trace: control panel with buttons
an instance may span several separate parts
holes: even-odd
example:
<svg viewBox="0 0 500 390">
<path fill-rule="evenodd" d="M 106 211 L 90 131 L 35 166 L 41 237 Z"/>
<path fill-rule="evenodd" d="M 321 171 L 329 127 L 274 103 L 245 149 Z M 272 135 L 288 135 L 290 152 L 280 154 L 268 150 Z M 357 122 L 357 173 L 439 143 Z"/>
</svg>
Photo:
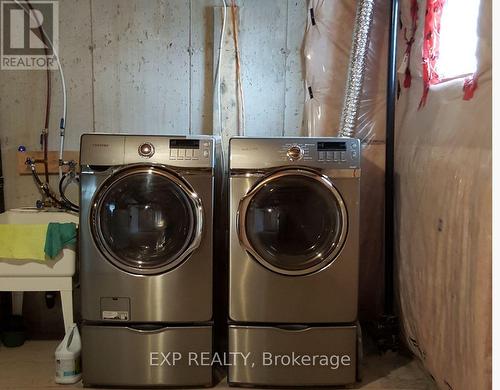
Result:
<svg viewBox="0 0 500 390">
<path fill-rule="evenodd" d="M 357 140 L 351 140 L 341 141 L 335 140 L 337 141 L 322 141 L 317 143 L 317 154 L 318 162 L 333 163 L 337 163 L 341 164 L 344 163 L 357 162 L 359 155 L 359 144 Z"/>
<path fill-rule="evenodd" d="M 208 136 L 167 136 L 157 135 L 153 136 L 145 135 L 126 135 L 114 134 L 106 135 L 100 134 L 92 135 L 85 135 L 85 142 L 82 147 L 86 147 L 85 154 L 90 156 L 89 161 L 94 165 L 107 165 L 112 166 L 134 164 L 160 164 L 173 167 L 198 169 L 213 168 L 216 158 L 215 149 L 219 146 L 217 138 Z M 99 156 L 98 160 L 95 156 Z"/>
<path fill-rule="evenodd" d="M 298 164 L 320 162 L 318 163 L 333 164 L 341 168 L 346 167 L 351 167 L 355 165 L 359 165 L 359 140 L 349 139 L 340 141 L 340 137 L 330 141 L 321 141 L 314 143 L 307 142 L 289 143 L 282 144 L 280 152 L 281 160 L 285 162 Z"/>
<path fill-rule="evenodd" d="M 349 170 L 361 168 L 360 139 L 344 137 L 286 137 L 266 138 L 236 137 L 231 139 L 229 147 L 231 157 L 229 163 L 230 169 L 239 170 L 268 169 L 290 167 L 302 167 L 326 170 Z"/>
<path fill-rule="evenodd" d="M 170 148 L 169 159 L 177 161 L 186 160 L 196 160 L 205 159 L 205 160 L 210 158 L 210 150 L 211 144 L 207 141 L 194 140 L 186 139 L 170 139 Z"/>
</svg>

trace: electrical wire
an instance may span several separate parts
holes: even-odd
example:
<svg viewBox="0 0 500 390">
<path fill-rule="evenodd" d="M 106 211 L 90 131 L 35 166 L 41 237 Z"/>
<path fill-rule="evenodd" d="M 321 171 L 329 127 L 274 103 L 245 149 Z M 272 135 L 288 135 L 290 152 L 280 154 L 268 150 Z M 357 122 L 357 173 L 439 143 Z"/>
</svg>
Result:
<svg viewBox="0 0 500 390">
<path fill-rule="evenodd" d="M 236 0 L 231 0 L 232 21 L 233 33 L 233 37 L 235 49 L 236 67 L 237 80 L 238 92 L 238 135 L 245 135 L 245 107 L 243 89 L 241 75 L 241 61 L 239 47 L 238 35 L 238 31 L 236 21 Z"/>
<path fill-rule="evenodd" d="M 39 26 L 39 30 L 48 44 L 52 51 L 57 64 L 60 76 L 63 99 L 63 107 L 60 122 L 60 138 L 59 161 L 59 177 L 61 180 L 63 175 L 62 168 L 64 145 L 65 131 L 67 120 L 67 91 L 63 68 L 58 54 L 51 40 L 46 33 L 34 12 L 32 13 L 23 6 L 18 0 L 14 0 L 14 1 L 30 18 L 34 18 L 34 20 L 37 24 Z M 26 3 L 31 10 L 32 8 L 30 2 L 26 0 Z"/>
<path fill-rule="evenodd" d="M 42 142 L 43 156 L 43 160 L 45 175 L 45 180 L 48 185 L 49 183 L 49 179 L 48 156 L 48 149 L 49 127 L 50 118 L 51 90 L 51 78 L 50 73 L 47 68 L 47 86 L 46 109 L 46 114 L 45 125 L 42 131 L 41 138 Z"/>
<path fill-rule="evenodd" d="M 214 93 L 217 97 L 218 118 L 219 132 L 220 136 L 222 137 L 223 130 L 222 119 L 221 89 L 221 75 L 222 53 L 222 48 L 224 40 L 226 24 L 227 14 L 227 5 L 226 0 L 221 0 L 223 5 L 223 18 L 220 37 L 218 51 L 218 60 L 216 68 L 216 80 L 214 86 Z"/>
<path fill-rule="evenodd" d="M 217 96 L 217 108 L 219 131 L 221 154 L 220 152 L 221 164 L 221 179 L 224 179 L 227 171 L 225 157 L 225 151 L 223 135 L 222 115 L 221 92 L 221 76 L 222 54 L 222 47 L 224 42 L 227 14 L 227 4 L 225 0 L 221 0 L 223 8 L 223 15 L 218 50 L 218 60 L 216 66 L 216 73 L 214 86 L 213 97 Z M 225 186 L 221 185 L 220 197 L 221 203 L 224 204 L 225 194 Z"/>
<path fill-rule="evenodd" d="M 46 73 L 46 104 L 45 119 L 44 126 L 42 134 L 44 163 L 45 176 L 45 180 L 48 185 L 49 181 L 48 155 L 48 153 L 49 124 L 50 124 L 51 99 L 51 74 L 49 69 L 47 66 Z M 46 57 L 48 55 L 48 51 L 46 47 L 45 48 Z"/>
</svg>

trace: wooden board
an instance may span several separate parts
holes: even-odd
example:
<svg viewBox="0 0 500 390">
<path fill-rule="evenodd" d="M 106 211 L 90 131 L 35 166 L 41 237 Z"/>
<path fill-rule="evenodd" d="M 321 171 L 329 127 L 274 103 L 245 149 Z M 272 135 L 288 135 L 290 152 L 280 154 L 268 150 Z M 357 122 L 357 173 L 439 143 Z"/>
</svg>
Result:
<svg viewBox="0 0 500 390">
<path fill-rule="evenodd" d="M 26 152 L 17 152 L 17 173 L 21 175 L 30 175 L 31 171 L 30 167 L 26 164 L 26 160 L 29 158 L 37 160 L 43 160 L 43 151 L 28 151 Z M 48 151 L 48 166 L 49 174 L 58 174 L 59 170 L 59 151 Z M 67 161 L 73 160 L 77 162 L 79 161 L 79 151 L 66 151 L 64 154 L 64 160 Z M 37 173 L 41 174 L 45 173 L 45 168 L 43 163 L 36 163 L 36 167 Z M 68 167 L 63 167 L 63 171 L 66 172 L 68 169 Z"/>
<path fill-rule="evenodd" d="M 213 124 L 214 134 L 221 135 L 223 144 L 227 148 L 229 144 L 229 139 L 231 136 L 238 135 L 238 128 L 239 124 L 238 117 L 239 113 L 238 100 L 238 93 L 236 73 L 236 54 L 233 33 L 232 12 L 231 7 L 227 7 L 225 33 L 222 44 L 222 58 L 220 70 L 221 99 L 221 119 L 222 123 L 219 124 L 219 114 L 217 104 L 214 104 L 213 113 Z M 220 40 L 221 26 L 223 18 L 223 7 L 214 7 L 214 81 L 218 59 L 219 51 L 218 45 Z M 239 8 L 237 8 L 235 24 L 238 32 L 239 20 Z M 215 91 L 215 96 L 218 96 L 219 91 Z"/>
</svg>

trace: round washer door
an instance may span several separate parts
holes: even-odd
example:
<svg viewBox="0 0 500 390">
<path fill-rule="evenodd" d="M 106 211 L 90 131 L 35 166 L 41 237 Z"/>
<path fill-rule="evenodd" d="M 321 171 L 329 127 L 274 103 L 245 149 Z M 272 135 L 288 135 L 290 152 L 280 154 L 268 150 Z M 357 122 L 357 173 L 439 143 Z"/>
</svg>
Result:
<svg viewBox="0 0 500 390">
<path fill-rule="evenodd" d="M 238 226 L 240 242 L 249 253 L 266 268 L 278 273 L 288 275 L 304 275 L 320 270 L 334 261 L 342 248 L 347 232 L 347 213 L 345 205 L 339 192 L 328 178 L 314 172 L 298 169 L 277 172 L 258 182 L 240 202 L 238 214 Z"/>
<path fill-rule="evenodd" d="M 92 233 L 96 244 L 109 261 L 119 268 L 128 272 L 141 275 L 163 273 L 177 266 L 191 254 L 200 244 L 202 229 L 202 207 L 201 200 L 190 186 L 174 173 L 161 166 L 130 166 L 117 172 L 105 181 L 96 194 L 91 214 Z"/>
</svg>

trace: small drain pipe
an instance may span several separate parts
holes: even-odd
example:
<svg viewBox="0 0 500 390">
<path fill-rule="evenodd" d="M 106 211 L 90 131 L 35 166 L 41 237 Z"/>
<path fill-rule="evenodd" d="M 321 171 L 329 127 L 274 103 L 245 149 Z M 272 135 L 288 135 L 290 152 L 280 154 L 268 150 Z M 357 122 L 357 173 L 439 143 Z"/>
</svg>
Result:
<svg viewBox="0 0 500 390">
<path fill-rule="evenodd" d="M 366 61 L 366 56 L 368 51 L 370 34 L 373 19 L 374 7 L 374 0 L 358 0 L 352 43 L 348 73 L 343 108 L 341 116 L 339 134 L 340 137 L 354 137 L 356 132 L 356 127 L 360 98 L 362 90 Z"/>
</svg>

